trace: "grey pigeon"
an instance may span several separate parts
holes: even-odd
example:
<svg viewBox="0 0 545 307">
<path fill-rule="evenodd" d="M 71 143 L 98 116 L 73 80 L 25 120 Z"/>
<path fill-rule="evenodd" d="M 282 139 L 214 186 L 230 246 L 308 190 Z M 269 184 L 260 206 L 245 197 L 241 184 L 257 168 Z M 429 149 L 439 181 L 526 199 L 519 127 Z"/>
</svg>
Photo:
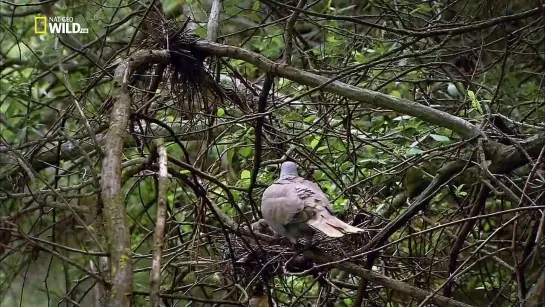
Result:
<svg viewBox="0 0 545 307">
<path fill-rule="evenodd" d="M 305 237 L 311 237 L 317 230 L 330 237 L 341 237 L 348 233 L 355 233 L 364 232 L 364 230 L 350 225 L 342 221 L 334 216 L 329 202 L 326 196 L 317 184 L 298 176 L 297 165 L 293 162 L 288 161 L 283 163 L 281 167 L 280 178 L 265 190 L 262 200 L 261 208 L 264 219 L 270 227 L 279 234 L 289 239 L 292 243 L 296 243 L 298 238 Z"/>
</svg>

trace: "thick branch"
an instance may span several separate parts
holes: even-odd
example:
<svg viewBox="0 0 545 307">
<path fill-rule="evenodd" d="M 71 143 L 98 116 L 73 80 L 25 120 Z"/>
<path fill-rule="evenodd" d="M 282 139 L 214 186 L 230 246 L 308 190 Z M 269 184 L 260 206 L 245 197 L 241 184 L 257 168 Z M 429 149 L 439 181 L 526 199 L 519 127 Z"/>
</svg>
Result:
<svg viewBox="0 0 545 307">
<path fill-rule="evenodd" d="M 545 303 L 545 267 L 541 272 L 536 282 L 527 294 L 526 299 L 526 306 L 531 307 L 543 306 Z"/>
<path fill-rule="evenodd" d="M 392 110 L 402 114 L 410 115 L 441 127 L 447 128 L 455 132 L 464 137 L 469 138 L 476 136 L 482 133 L 478 127 L 458 117 L 442 111 L 405 99 L 395 97 L 371 90 L 361 88 L 311 73 L 290 67 L 284 64 L 278 64 L 259 54 L 237 47 L 223 45 L 206 41 L 200 41 L 195 43 L 197 48 L 203 51 L 219 56 L 225 56 L 237 59 L 243 60 L 254 65 L 262 70 L 298 83 L 304 85 L 315 87 L 321 87 L 324 91 L 339 95 L 350 99 L 356 101 Z"/>
<path fill-rule="evenodd" d="M 121 188 L 121 166 L 125 138 L 127 131 L 131 98 L 128 92 L 130 77 L 136 69 L 155 63 L 167 63 L 169 59 L 168 52 L 158 52 L 142 51 L 135 54 L 117 67 L 115 74 L 115 80 L 118 86 L 115 90 L 114 102 L 110 119 L 110 127 L 106 136 L 105 155 L 102 163 L 101 194 L 104 205 L 104 218 L 109 246 L 112 286 L 107 305 L 124 307 L 132 305 L 132 279 L 133 275 L 132 268 L 131 239 L 126 219 L 124 197 Z"/>
<path fill-rule="evenodd" d="M 111 259 L 111 271 L 112 287 L 108 306 L 131 306 L 132 296 L 132 267 L 130 235 L 125 217 L 123 196 L 121 189 L 121 162 L 123 151 L 123 142 L 125 135 L 129 114 L 130 98 L 128 94 L 121 91 L 116 96 L 116 101 L 113 106 L 112 111 L 110 128 L 106 137 L 105 155 L 102 165 L 101 192 L 102 198 L 104 205 L 104 217 Z"/>
<path fill-rule="evenodd" d="M 221 1 L 219 0 L 213 0 L 208 22 L 207 29 L 207 39 L 210 41 L 216 41 L 218 34 L 218 28 L 221 10 Z"/>
</svg>

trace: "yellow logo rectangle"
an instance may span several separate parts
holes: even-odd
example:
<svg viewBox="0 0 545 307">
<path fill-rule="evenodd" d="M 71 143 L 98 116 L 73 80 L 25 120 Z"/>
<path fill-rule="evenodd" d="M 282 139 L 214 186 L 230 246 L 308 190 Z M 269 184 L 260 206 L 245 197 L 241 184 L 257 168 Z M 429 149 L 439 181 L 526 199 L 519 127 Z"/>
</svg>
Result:
<svg viewBox="0 0 545 307">
<path fill-rule="evenodd" d="M 47 34 L 47 17 L 45 16 L 39 16 L 35 17 L 35 34 Z M 42 23 L 39 21 L 43 21 L 43 29 L 39 30 L 39 23 Z"/>
</svg>

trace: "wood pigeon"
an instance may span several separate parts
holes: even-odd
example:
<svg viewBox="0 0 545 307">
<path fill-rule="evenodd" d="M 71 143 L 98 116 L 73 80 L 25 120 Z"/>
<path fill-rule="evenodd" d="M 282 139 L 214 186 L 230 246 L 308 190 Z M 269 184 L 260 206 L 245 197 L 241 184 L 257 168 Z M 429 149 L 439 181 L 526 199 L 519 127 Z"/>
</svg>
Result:
<svg viewBox="0 0 545 307">
<path fill-rule="evenodd" d="M 292 243 L 296 243 L 298 238 L 305 237 L 311 237 L 317 230 L 330 237 L 341 237 L 348 233 L 355 233 L 364 232 L 364 230 L 350 225 L 335 217 L 327 197 L 317 184 L 298 176 L 297 165 L 293 162 L 289 161 L 283 163 L 281 167 L 280 178 L 265 190 L 262 199 L 261 207 L 263 218 L 270 227 L 279 234 L 289 239 Z"/>
</svg>

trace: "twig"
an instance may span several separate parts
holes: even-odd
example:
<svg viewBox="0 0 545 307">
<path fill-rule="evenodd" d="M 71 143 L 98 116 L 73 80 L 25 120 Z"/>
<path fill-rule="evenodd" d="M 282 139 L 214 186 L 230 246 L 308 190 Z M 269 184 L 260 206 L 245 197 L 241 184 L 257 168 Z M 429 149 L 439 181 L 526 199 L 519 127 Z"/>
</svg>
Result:
<svg viewBox="0 0 545 307">
<path fill-rule="evenodd" d="M 150 289 L 151 307 L 160 307 L 160 298 L 159 293 L 161 282 L 161 262 L 164 243 L 164 236 L 166 220 L 168 181 L 167 156 L 166 150 L 163 139 L 157 139 L 156 141 L 158 156 L 158 161 L 159 171 L 157 181 L 157 214 L 153 239 L 153 253 L 152 266 L 150 276 Z"/>
</svg>

